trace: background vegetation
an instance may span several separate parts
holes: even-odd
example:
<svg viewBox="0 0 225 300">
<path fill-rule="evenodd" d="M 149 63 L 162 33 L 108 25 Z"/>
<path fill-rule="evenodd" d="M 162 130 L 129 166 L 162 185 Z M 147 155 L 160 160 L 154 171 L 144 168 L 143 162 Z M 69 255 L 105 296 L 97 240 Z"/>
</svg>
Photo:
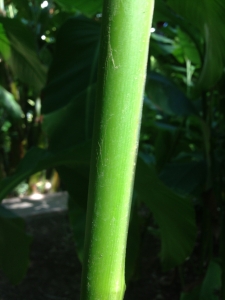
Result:
<svg viewBox="0 0 225 300">
<path fill-rule="evenodd" d="M 161 243 L 160 259 L 164 270 L 175 268 L 179 270 L 183 291 L 179 299 L 225 299 L 225 264 L 224 173 L 225 154 L 224 89 L 225 31 L 224 24 L 225 5 L 222 0 L 202 0 L 197 2 L 172 0 L 156 0 L 144 99 L 144 106 L 127 249 L 126 266 L 126 282 L 134 278 L 143 236 L 148 233 L 157 236 Z M 34 191 L 38 179 L 53 181 L 56 176 L 52 169 L 56 169 L 64 188 L 69 191 L 68 209 L 78 256 L 82 262 L 90 154 L 100 35 L 102 1 L 61 1 L 37 1 L 13 0 L 0 3 L 0 179 L 0 199 L 11 193 L 26 193 L 29 188 Z M 30 237 L 26 235 L 24 222 L 0 206 L 0 267 L 13 283 L 19 283 L 25 275 L 28 265 Z M 186 263 L 193 265 L 193 285 L 187 288 L 185 268 Z M 193 254 L 198 260 L 193 262 Z"/>
</svg>

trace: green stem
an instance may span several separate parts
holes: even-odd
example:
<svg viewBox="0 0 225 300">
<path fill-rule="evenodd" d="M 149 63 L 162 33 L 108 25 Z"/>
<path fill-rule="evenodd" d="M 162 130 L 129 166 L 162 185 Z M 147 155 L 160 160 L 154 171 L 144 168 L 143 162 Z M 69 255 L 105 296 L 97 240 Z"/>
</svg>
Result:
<svg viewBox="0 0 225 300">
<path fill-rule="evenodd" d="M 90 177 L 87 221 L 86 228 L 84 261 L 82 278 L 81 299 L 106 300 L 122 299 L 125 291 L 124 269 L 127 235 L 134 174 L 139 135 L 145 78 L 149 44 L 150 31 L 154 6 L 154 0 L 106 0 L 104 3 L 101 46 L 95 122 Z"/>
<path fill-rule="evenodd" d="M 221 231 L 220 246 L 220 255 L 221 259 L 222 275 L 222 285 L 221 289 L 222 299 L 225 299 L 225 240 L 224 242 L 225 234 L 225 219 L 224 208 L 223 206 L 222 217 L 222 227 Z"/>
</svg>

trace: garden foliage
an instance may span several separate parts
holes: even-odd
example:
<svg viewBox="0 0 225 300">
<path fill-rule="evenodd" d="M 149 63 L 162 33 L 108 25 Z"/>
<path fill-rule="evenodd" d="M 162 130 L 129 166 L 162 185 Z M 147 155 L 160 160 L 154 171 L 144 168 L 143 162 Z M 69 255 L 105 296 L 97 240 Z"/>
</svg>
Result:
<svg viewBox="0 0 225 300">
<path fill-rule="evenodd" d="M 224 51 L 225 35 L 224 23 L 225 5 L 223 0 L 202 0 L 197 3 L 186 0 L 156 0 L 153 24 L 154 31 L 151 36 L 141 131 L 128 240 L 126 267 L 126 278 L 128 282 L 133 277 L 141 245 L 141 237 L 146 231 L 157 235 L 161 242 L 160 259 L 165 270 L 181 266 L 191 255 L 197 240 L 201 242 L 201 249 L 199 257 L 202 281 L 196 288 L 187 292 L 183 292 L 180 299 L 218 299 L 214 294 L 214 289 L 219 289 L 225 298 L 225 294 L 224 197 L 224 165 L 225 161 L 224 146 L 225 142 L 224 129 L 224 89 L 223 84 L 225 55 Z M 46 169 L 55 168 L 69 194 L 68 209 L 78 257 L 82 262 L 90 158 L 100 39 L 102 1 L 91 0 L 73 1 L 49 1 L 47 7 L 43 8 L 40 1 L 11 0 L 2 10 L 0 21 L 0 197 L 3 199 L 20 183 L 27 180 L 31 175 Z M 26 235 L 23 221 L 1 207 L 0 212 L 0 268 L 14 284 L 20 282 L 25 274 L 28 264 L 30 237 Z M 139 212 L 143 206 L 148 216 L 141 216 Z M 41 113 L 38 107 L 41 98 Z"/>
</svg>

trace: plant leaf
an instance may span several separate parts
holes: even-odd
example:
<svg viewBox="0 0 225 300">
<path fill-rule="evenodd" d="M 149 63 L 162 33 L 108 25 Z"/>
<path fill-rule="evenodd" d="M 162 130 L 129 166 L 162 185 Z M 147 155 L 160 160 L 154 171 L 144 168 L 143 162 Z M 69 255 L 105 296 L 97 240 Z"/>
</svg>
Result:
<svg viewBox="0 0 225 300">
<path fill-rule="evenodd" d="M 11 54 L 10 43 L 7 37 L 4 29 L 2 24 L 0 22 L 0 53 L 5 60 L 9 59 L 9 58 Z"/>
<path fill-rule="evenodd" d="M 187 34 L 179 28 L 178 28 L 177 32 L 179 40 L 180 47 L 182 48 L 183 56 L 187 59 L 188 59 L 198 67 L 201 65 L 201 59 L 198 51 L 195 44 Z"/>
<path fill-rule="evenodd" d="M 37 52 L 37 48 L 36 44 L 35 37 L 32 32 L 29 28 L 16 19 L 2 18 L 1 16 L 0 22 L 3 26 L 11 45 L 11 56 L 8 62 L 13 71 L 14 75 L 20 80 L 36 90 L 36 91 L 40 91 L 43 87 L 45 83 L 46 79 L 47 69 L 41 63 L 38 57 Z"/>
<path fill-rule="evenodd" d="M 11 93 L 10 93 L 1 86 L 0 87 L 0 108 L 3 108 L 7 113 L 10 119 L 14 121 L 18 121 L 21 120 L 23 112 L 20 106 L 16 101 Z"/>
<path fill-rule="evenodd" d="M 84 244 L 85 234 L 86 214 L 86 210 L 82 207 L 70 196 L 69 195 L 68 204 L 68 210 L 70 223 L 71 227 L 74 237 L 76 249 L 78 257 L 81 262 L 83 261 L 83 256 Z M 86 199 L 83 200 L 87 200 L 87 197 Z"/>
<path fill-rule="evenodd" d="M 170 115 L 179 115 L 183 116 L 195 113 L 195 109 L 190 101 L 180 89 L 171 81 L 167 78 L 160 74 L 159 73 L 151 72 L 147 78 L 146 85 L 146 92 L 148 96 L 158 109 Z"/>
<path fill-rule="evenodd" d="M 13 175 L 6 178 L 0 181 L 0 200 L 4 199 L 8 193 L 22 181 L 31 175 L 37 172 L 51 167 L 55 167 L 63 165 L 65 166 L 81 168 L 85 168 L 89 166 L 90 154 L 90 141 L 89 143 L 84 144 L 54 153 L 47 150 L 42 149 L 38 148 L 33 148 L 29 151 L 27 153 L 24 158 L 20 163 L 16 171 Z"/>
<path fill-rule="evenodd" d="M 31 241 L 31 237 L 25 233 L 25 222 L 10 211 L 0 205 L 0 267 L 1 269 L 13 284 L 18 284 L 22 280 L 26 273 L 27 269 L 29 265 L 29 248 Z"/>
<path fill-rule="evenodd" d="M 159 227 L 161 234 L 161 252 L 160 256 L 165 269 L 168 269 L 180 264 L 189 256 L 193 248 L 195 242 L 196 234 L 195 215 L 193 206 L 189 199 L 179 196 L 173 192 L 160 181 L 156 175 L 153 168 L 148 166 L 140 157 L 138 160 L 135 181 L 135 188 L 141 200 L 144 201 L 151 211 Z"/>
<path fill-rule="evenodd" d="M 161 258 L 165 268 L 169 268 L 182 262 L 191 252 L 195 239 L 195 234 L 194 211 L 190 201 L 175 194 L 160 182 L 153 170 L 148 167 L 140 158 L 137 165 L 137 171 L 135 181 L 135 187 L 140 197 L 149 207 L 159 225 L 161 231 L 162 245 Z M 14 175 L 4 179 L 0 183 L 0 198 L 2 199 L 18 184 L 23 180 L 32 174 L 46 168 L 58 166 L 62 178 L 67 185 L 68 191 L 76 200 L 81 194 L 83 198 L 78 201 L 79 205 L 85 207 L 87 198 L 88 172 L 90 156 L 90 143 L 54 153 L 46 150 L 35 148 L 30 150 L 20 164 Z M 76 172 L 77 176 L 81 180 L 76 182 L 74 175 L 69 170 Z M 59 166 L 68 166 L 63 168 Z M 181 214 L 185 211 L 185 215 Z"/>
<path fill-rule="evenodd" d="M 155 149 L 155 155 L 157 166 L 157 170 L 161 171 L 164 167 L 165 164 L 170 161 L 173 156 L 175 151 L 176 151 L 176 147 L 180 134 L 181 136 L 181 131 L 179 128 L 171 126 L 172 127 L 166 127 L 167 124 L 159 124 L 165 126 L 163 127 L 158 127 L 156 122 L 157 133 L 156 138 L 154 145 Z M 165 148 L 164 145 L 168 145 Z"/>
<path fill-rule="evenodd" d="M 160 179 L 168 186 L 179 193 L 183 193 L 187 195 L 194 193 L 197 189 L 201 189 L 203 192 L 203 186 L 206 182 L 207 168 L 205 161 L 189 161 L 187 162 L 174 162 L 167 164 L 163 170 L 160 175 Z"/>
<path fill-rule="evenodd" d="M 225 23 L 224 19 L 225 9 L 225 2 L 222 0 L 217 0 L 213 1 L 209 0 L 201 0 L 197 2 L 186 0 L 182 1 L 176 0 L 168 0 L 167 2 L 175 11 L 192 24 L 201 32 L 204 37 L 206 46 L 204 62 L 198 84 L 198 88 L 207 90 L 215 85 L 215 84 L 221 76 L 223 71 L 225 60 L 224 46 L 225 40 L 225 34 L 224 27 Z"/>
<path fill-rule="evenodd" d="M 198 285 L 198 286 L 194 288 L 194 289 L 189 292 L 182 292 L 181 295 L 180 300 L 199 300 L 199 297 L 201 286 Z"/>
<path fill-rule="evenodd" d="M 138 262 L 139 262 L 138 259 L 140 255 L 141 241 L 140 219 L 138 215 L 138 211 L 136 205 L 131 211 L 130 221 L 129 225 L 127 241 L 126 255 L 125 264 L 125 275 L 127 284 L 134 275 L 134 278 L 136 274 L 135 274 Z"/>
<path fill-rule="evenodd" d="M 43 128 L 47 134 L 49 138 L 49 148 L 55 151 L 64 149 L 78 144 L 86 140 L 90 139 L 92 134 L 93 118 L 94 103 L 95 95 L 95 86 L 81 92 L 79 96 L 75 97 L 66 105 L 59 109 L 48 114 L 44 115 Z M 68 134 L 63 134 L 66 132 Z"/>
<path fill-rule="evenodd" d="M 222 272 L 220 265 L 215 261 L 211 260 L 208 266 L 206 274 L 204 280 L 202 284 L 199 300 L 217 300 L 219 299 L 219 295 L 216 295 L 216 291 L 217 292 L 220 290 L 222 282 L 221 280 Z"/>
<path fill-rule="evenodd" d="M 219 291 L 221 288 L 222 281 L 221 280 L 222 274 L 222 270 L 220 266 L 215 260 L 211 260 L 209 263 L 203 282 L 195 288 L 190 292 L 186 293 L 182 293 L 181 296 L 180 300 L 218 300 L 220 299 L 219 295 Z"/>
<path fill-rule="evenodd" d="M 19 18 L 23 18 L 28 20 L 32 20 L 33 16 L 32 11 L 32 6 L 30 6 L 28 1 L 26 0 L 13 0 L 13 4 L 14 4 L 17 10 L 17 14 L 16 17 Z"/>
<path fill-rule="evenodd" d="M 155 23 L 160 22 L 167 22 L 174 26 L 179 26 L 182 30 L 188 34 L 194 43 L 201 57 L 202 57 L 203 53 L 202 45 L 201 44 L 201 40 L 199 37 L 199 33 L 193 25 L 191 21 L 190 23 L 189 20 L 184 18 L 180 16 L 169 7 L 165 1 L 161 0 L 157 0 L 155 4 L 154 17 L 154 21 Z"/>
<path fill-rule="evenodd" d="M 68 103 L 91 85 L 96 82 L 97 75 L 98 48 L 100 36 L 100 26 L 98 23 L 83 17 L 68 19 L 59 30 L 56 41 L 55 51 L 52 64 L 49 71 L 48 78 L 48 82 L 43 92 L 43 98 L 42 113 L 47 114 L 68 104 Z"/>
<path fill-rule="evenodd" d="M 70 12 L 75 12 L 78 10 L 87 15 L 93 15 L 98 12 L 101 12 L 102 10 L 102 0 L 77 0 L 73 1 L 69 0 L 55 0 L 56 3 L 60 5 L 63 10 Z"/>
</svg>

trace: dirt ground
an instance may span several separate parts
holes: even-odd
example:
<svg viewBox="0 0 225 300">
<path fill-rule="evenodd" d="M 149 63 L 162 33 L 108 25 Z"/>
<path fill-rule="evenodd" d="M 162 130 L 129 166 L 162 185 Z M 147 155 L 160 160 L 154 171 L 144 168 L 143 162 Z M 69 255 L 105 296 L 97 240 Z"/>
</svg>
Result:
<svg viewBox="0 0 225 300">
<path fill-rule="evenodd" d="M 35 218 L 27 222 L 27 226 L 28 232 L 32 234 L 34 238 L 31 248 L 30 259 L 30 267 L 26 277 L 21 284 L 17 286 L 13 286 L 0 274 L 0 300 L 74 300 L 79 299 L 81 271 L 81 265 L 76 255 L 73 239 L 66 213 L 59 213 L 47 217 Z M 152 244 L 147 239 L 143 246 L 143 251 L 140 260 L 140 278 L 129 285 L 126 292 L 125 300 L 178 300 L 180 292 L 180 285 L 174 276 L 174 271 L 165 274 L 161 273 L 159 261 L 156 258 L 156 253 L 152 253 Z"/>
</svg>

